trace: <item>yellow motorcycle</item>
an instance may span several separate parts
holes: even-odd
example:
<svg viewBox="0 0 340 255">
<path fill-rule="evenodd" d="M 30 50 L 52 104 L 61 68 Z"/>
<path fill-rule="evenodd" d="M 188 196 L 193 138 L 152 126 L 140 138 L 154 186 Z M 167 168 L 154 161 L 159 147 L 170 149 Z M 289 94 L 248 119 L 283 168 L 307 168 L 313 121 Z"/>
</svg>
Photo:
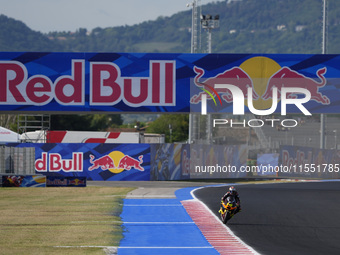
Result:
<svg viewBox="0 0 340 255">
<path fill-rule="evenodd" d="M 221 204 L 221 206 L 219 211 L 222 222 L 225 224 L 234 216 L 237 211 L 238 207 L 236 202 L 234 198 L 232 197 L 227 197 L 224 202 L 222 199 Z"/>
</svg>

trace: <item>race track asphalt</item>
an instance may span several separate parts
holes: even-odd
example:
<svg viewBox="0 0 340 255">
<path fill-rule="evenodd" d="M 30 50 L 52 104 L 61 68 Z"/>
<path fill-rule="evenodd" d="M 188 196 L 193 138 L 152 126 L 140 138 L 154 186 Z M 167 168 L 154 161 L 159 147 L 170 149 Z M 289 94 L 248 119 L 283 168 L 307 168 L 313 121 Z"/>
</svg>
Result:
<svg viewBox="0 0 340 255">
<path fill-rule="evenodd" d="M 302 182 L 294 183 L 254 184 L 240 185 L 236 186 L 241 199 L 242 211 L 228 222 L 228 227 L 240 238 L 247 244 L 261 254 L 297 254 L 302 255 L 306 254 L 310 255 L 315 254 L 340 254 L 340 182 Z M 221 198 L 226 191 L 226 186 L 222 187 L 210 187 L 197 190 L 194 195 L 203 202 L 218 216 L 219 203 Z"/>
</svg>

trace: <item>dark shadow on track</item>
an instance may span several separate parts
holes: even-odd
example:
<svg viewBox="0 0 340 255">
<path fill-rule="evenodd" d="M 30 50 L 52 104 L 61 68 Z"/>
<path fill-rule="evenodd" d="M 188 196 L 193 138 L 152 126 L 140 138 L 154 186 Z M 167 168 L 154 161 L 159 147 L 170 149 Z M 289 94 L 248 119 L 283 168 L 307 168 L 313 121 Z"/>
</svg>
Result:
<svg viewBox="0 0 340 255">
<path fill-rule="evenodd" d="M 236 187 L 240 195 L 242 207 L 242 211 L 229 221 L 228 225 L 231 230 L 246 243 L 262 254 L 340 254 L 340 182 L 310 182 L 306 183 L 285 183 L 253 185 L 255 184 L 240 185 Z M 228 188 L 225 187 L 209 187 L 195 191 L 195 196 L 202 201 L 218 216 L 219 204 L 221 198 Z"/>
</svg>

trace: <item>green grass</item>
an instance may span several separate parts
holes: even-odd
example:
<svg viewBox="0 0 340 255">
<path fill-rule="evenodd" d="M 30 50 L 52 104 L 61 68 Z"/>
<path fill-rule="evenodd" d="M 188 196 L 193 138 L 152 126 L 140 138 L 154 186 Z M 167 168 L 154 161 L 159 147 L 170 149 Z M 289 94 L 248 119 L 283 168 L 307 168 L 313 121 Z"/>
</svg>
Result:
<svg viewBox="0 0 340 255">
<path fill-rule="evenodd" d="M 105 187 L 88 187 L 84 188 L 0 188 L 0 254 L 104 254 L 103 248 L 81 247 L 79 246 L 118 246 L 122 236 L 122 231 L 120 217 L 122 206 L 122 200 L 125 196 L 133 188 Z M 57 247 L 59 246 L 71 246 L 71 248 Z"/>
</svg>

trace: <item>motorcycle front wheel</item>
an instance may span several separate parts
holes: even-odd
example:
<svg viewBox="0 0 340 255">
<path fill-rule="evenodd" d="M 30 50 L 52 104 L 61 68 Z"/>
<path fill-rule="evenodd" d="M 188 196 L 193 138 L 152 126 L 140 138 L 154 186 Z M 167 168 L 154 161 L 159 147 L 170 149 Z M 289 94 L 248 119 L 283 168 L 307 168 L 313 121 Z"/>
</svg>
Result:
<svg viewBox="0 0 340 255">
<path fill-rule="evenodd" d="M 227 222 L 231 217 L 230 216 L 230 212 L 228 211 L 223 214 L 221 214 L 221 219 L 224 224 L 228 223 Z"/>
</svg>

